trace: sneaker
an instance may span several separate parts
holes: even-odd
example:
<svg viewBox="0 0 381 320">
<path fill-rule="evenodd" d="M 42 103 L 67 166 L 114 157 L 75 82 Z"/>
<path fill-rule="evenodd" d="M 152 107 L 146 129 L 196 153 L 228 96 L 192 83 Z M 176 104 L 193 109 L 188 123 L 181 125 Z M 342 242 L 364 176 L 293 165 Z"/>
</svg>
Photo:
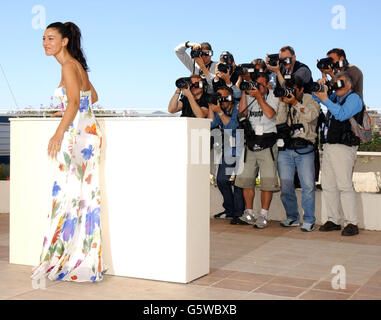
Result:
<svg viewBox="0 0 381 320">
<path fill-rule="evenodd" d="M 349 224 L 343 229 L 342 234 L 342 236 L 353 236 L 359 234 L 359 230 L 357 225 Z"/>
<path fill-rule="evenodd" d="M 224 211 L 224 212 L 219 213 L 214 215 L 214 218 L 217 219 L 231 219 L 234 217 L 230 215 Z"/>
<path fill-rule="evenodd" d="M 230 224 L 235 225 L 248 225 L 250 224 L 245 221 L 240 218 L 242 217 L 234 217 L 230 222 Z"/>
<path fill-rule="evenodd" d="M 341 226 L 336 224 L 331 221 L 327 221 L 326 223 L 319 228 L 319 231 L 326 232 L 338 230 L 341 230 Z"/>
<path fill-rule="evenodd" d="M 301 231 L 306 232 L 310 232 L 314 230 L 315 230 L 315 224 L 313 223 L 314 224 L 303 222 L 303 224 L 301 228 Z"/>
<path fill-rule="evenodd" d="M 248 213 L 246 209 L 243 214 L 240 218 L 240 220 L 241 220 L 247 223 L 248 224 L 249 224 L 253 225 L 255 221 L 255 219 L 254 215 L 252 215 L 249 211 Z"/>
<path fill-rule="evenodd" d="M 267 227 L 268 225 L 267 218 L 263 215 L 260 214 L 257 219 L 254 225 L 255 228 L 262 229 Z"/>
<path fill-rule="evenodd" d="M 281 226 L 286 227 L 298 227 L 300 225 L 299 221 L 288 218 L 286 218 L 288 219 L 281 222 L 280 223 Z"/>
</svg>

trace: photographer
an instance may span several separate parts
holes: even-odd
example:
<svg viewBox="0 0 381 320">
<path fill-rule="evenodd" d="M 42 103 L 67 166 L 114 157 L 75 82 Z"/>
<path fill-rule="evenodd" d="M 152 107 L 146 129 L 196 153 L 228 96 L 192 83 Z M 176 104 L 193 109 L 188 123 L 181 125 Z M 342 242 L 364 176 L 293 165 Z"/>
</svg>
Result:
<svg viewBox="0 0 381 320">
<path fill-rule="evenodd" d="M 234 102 L 232 89 L 226 86 L 221 86 L 215 95 L 210 96 L 209 111 L 209 118 L 213 120 L 211 124 L 211 129 L 218 129 L 222 130 L 222 143 L 223 147 L 221 163 L 219 164 L 217 176 L 217 185 L 223 197 L 223 206 L 225 211 L 215 215 L 214 218 L 232 218 L 230 223 L 234 225 L 244 223 L 238 218 L 243 215 L 244 207 L 244 203 L 242 189 L 234 185 L 234 181 L 231 176 L 234 176 L 237 156 L 236 147 L 236 130 L 238 126 L 237 116 L 238 112 L 238 103 Z M 234 191 L 232 190 L 233 185 Z"/>
<path fill-rule="evenodd" d="M 317 136 L 316 131 L 316 126 L 320 111 L 320 105 L 314 100 L 310 94 L 304 93 L 303 80 L 297 77 L 288 82 L 288 90 L 280 99 L 277 116 L 278 142 L 279 151 L 278 154 L 278 169 L 281 185 L 281 200 L 286 211 L 287 219 L 280 224 L 285 227 L 295 227 L 300 226 L 297 199 L 295 194 L 294 181 L 295 168 L 297 168 L 297 173 L 301 184 L 302 192 L 303 224 L 300 230 L 308 232 L 314 230 L 315 218 L 315 181 L 314 158 L 314 144 Z"/>
<path fill-rule="evenodd" d="M 237 73 L 235 71 L 236 66 L 233 55 L 229 51 L 225 51 L 221 53 L 219 62 L 216 66 L 215 75 L 213 82 L 213 86 L 214 92 L 217 92 L 220 87 L 224 86 L 231 87 L 237 83 L 238 77 Z"/>
<path fill-rule="evenodd" d="M 169 103 L 168 110 L 169 113 L 173 114 L 182 110 L 181 117 L 187 117 L 206 118 L 208 115 L 208 104 L 207 85 L 206 81 L 202 79 L 200 75 L 193 75 L 189 78 L 181 78 L 176 81 L 177 88 Z"/>
<path fill-rule="evenodd" d="M 313 81 L 311 71 L 308 66 L 296 60 L 295 50 L 290 46 L 286 46 L 281 48 L 278 56 L 274 55 L 267 55 L 266 61 L 266 65 L 269 70 L 276 73 L 277 79 L 280 86 L 285 87 L 285 80 L 289 79 L 293 76 L 294 77 L 298 77 L 302 79 L 304 88 L 304 93 L 311 93 L 310 87 Z"/>
<path fill-rule="evenodd" d="M 216 69 L 217 63 L 212 61 L 211 58 L 213 54 L 212 48 L 210 44 L 206 42 L 200 44 L 196 43 L 192 43 L 188 42 L 182 43 L 175 48 L 175 52 L 177 56 L 180 60 L 187 68 L 193 74 L 200 75 L 207 80 L 208 84 L 208 93 L 213 93 L 213 87 L 212 82 L 215 77 L 213 73 Z M 187 48 L 191 48 L 191 57 L 186 52 Z"/>
<path fill-rule="evenodd" d="M 322 186 L 323 190 L 322 197 L 323 208 L 328 216 L 328 221 L 318 230 L 325 231 L 341 230 L 340 219 L 340 199 L 344 215 L 344 223 L 345 227 L 342 232 L 342 236 L 352 236 L 359 233 L 356 200 L 352 180 L 353 171 L 360 139 L 354 134 L 349 120 L 353 117 L 357 122 L 361 124 L 363 115 L 364 107 L 361 97 L 353 91 L 351 79 L 348 73 L 344 72 L 340 72 L 335 75 L 333 79 L 334 86 L 333 87 L 334 92 L 328 97 L 326 85 L 323 92 L 314 92 L 313 96 L 315 97 L 317 101 L 325 105 L 328 109 L 326 121 L 327 128 L 325 138 L 324 152 L 322 166 Z M 324 85 L 325 80 L 319 80 L 320 85 Z"/>
<path fill-rule="evenodd" d="M 245 136 L 245 146 L 244 167 L 243 172 L 236 177 L 235 185 L 244 189 L 243 191 L 246 209 L 243 215 L 240 219 L 248 224 L 252 224 L 258 228 L 263 228 L 267 227 L 268 212 L 274 191 L 279 191 L 276 163 L 278 150 L 276 143 L 276 127 L 275 118 L 278 103 L 278 99 L 274 97 L 269 81 L 268 73 L 259 73 L 255 81 L 247 82 L 240 82 L 240 88 L 242 91 L 242 95 L 239 106 L 239 121 L 244 130 Z M 255 195 L 256 178 L 258 171 L 260 172 L 261 194 L 261 199 L 262 209 L 257 219 L 254 224 L 253 202 Z"/>
<path fill-rule="evenodd" d="M 327 75 L 330 75 L 332 81 L 334 74 L 340 72 L 347 72 L 351 79 L 352 85 L 352 90 L 358 94 L 363 98 L 363 75 L 360 69 L 354 65 L 351 64 L 347 61 L 345 51 L 342 49 L 336 48 L 327 52 L 327 58 L 318 61 L 318 67 L 322 73 L 322 76 L 325 81 L 329 81 Z"/>
</svg>

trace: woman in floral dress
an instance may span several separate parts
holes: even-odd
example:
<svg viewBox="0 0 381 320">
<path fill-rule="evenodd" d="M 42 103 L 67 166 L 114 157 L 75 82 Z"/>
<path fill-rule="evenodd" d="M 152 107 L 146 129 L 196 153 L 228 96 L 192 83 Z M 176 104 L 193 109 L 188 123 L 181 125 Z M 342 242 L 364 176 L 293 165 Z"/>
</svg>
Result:
<svg viewBox="0 0 381 320">
<path fill-rule="evenodd" d="M 32 280 L 47 276 L 50 280 L 87 281 L 100 281 L 103 277 L 103 267 L 100 222 L 100 206 L 99 167 L 102 139 L 100 130 L 91 107 L 98 99 L 97 94 L 89 80 L 87 72 L 88 67 L 81 48 L 81 34 L 79 28 L 72 22 L 63 23 L 58 22 L 48 25 L 43 37 L 43 45 L 46 55 L 55 57 L 62 67 L 61 83 L 54 93 L 61 101 L 63 115 L 59 125 L 48 145 L 48 155 L 56 161 L 56 172 L 52 181 L 52 204 L 51 211 L 48 216 L 48 226 L 43 242 L 43 246 L 39 264 L 32 272 Z"/>
</svg>

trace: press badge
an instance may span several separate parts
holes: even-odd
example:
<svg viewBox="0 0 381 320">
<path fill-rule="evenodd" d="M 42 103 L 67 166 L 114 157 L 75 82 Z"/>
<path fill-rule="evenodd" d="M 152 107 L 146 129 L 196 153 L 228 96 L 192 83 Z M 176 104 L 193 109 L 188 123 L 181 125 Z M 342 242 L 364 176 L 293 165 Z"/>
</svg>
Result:
<svg viewBox="0 0 381 320">
<path fill-rule="evenodd" d="M 255 134 L 260 136 L 264 134 L 264 127 L 261 125 L 257 126 L 255 128 Z"/>
</svg>

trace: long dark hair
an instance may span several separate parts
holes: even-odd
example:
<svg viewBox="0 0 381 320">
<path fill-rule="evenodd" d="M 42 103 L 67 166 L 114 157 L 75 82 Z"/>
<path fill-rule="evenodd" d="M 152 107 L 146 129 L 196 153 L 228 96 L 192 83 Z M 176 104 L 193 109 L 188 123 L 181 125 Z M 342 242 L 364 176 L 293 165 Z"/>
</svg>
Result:
<svg viewBox="0 0 381 320">
<path fill-rule="evenodd" d="M 47 26 L 47 28 L 55 28 L 61 34 L 63 38 L 68 38 L 68 42 L 67 49 L 71 56 L 77 60 L 82 66 L 85 71 L 90 70 L 87 64 L 86 59 L 81 46 L 81 32 L 78 26 L 71 22 L 62 23 L 60 22 L 56 22 Z"/>
</svg>

